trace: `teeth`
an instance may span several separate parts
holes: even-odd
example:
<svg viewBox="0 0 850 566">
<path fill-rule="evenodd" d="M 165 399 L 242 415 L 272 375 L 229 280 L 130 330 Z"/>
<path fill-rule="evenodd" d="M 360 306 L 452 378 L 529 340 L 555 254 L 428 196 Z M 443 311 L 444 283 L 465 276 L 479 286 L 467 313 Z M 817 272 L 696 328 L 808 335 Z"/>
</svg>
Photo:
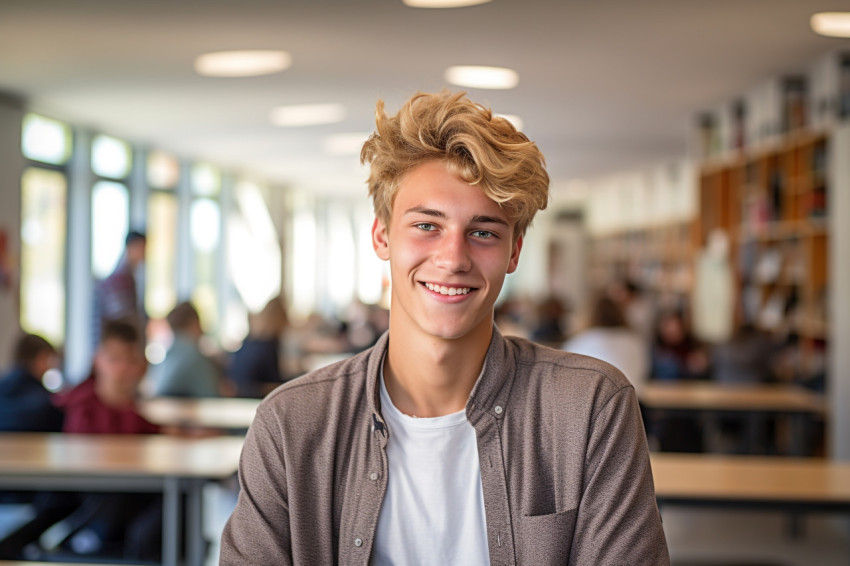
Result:
<svg viewBox="0 0 850 566">
<path fill-rule="evenodd" d="M 469 288 L 463 288 L 447 287 L 433 284 L 429 283 L 425 283 L 425 286 L 431 291 L 440 293 L 442 295 L 454 296 L 455 295 L 465 295 L 469 293 L 471 289 Z"/>
</svg>

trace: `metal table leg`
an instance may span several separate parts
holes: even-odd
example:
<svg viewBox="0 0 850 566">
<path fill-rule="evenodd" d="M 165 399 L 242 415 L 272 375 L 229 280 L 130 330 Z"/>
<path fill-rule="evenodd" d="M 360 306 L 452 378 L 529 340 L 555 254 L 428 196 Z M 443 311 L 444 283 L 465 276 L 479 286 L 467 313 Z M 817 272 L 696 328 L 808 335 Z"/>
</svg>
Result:
<svg viewBox="0 0 850 566">
<path fill-rule="evenodd" d="M 180 558 L 180 531 L 181 527 L 180 482 L 178 478 L 170 477 L 164 479 L 163 498 L 162 566 L 178 566 Z"/>
</svg>

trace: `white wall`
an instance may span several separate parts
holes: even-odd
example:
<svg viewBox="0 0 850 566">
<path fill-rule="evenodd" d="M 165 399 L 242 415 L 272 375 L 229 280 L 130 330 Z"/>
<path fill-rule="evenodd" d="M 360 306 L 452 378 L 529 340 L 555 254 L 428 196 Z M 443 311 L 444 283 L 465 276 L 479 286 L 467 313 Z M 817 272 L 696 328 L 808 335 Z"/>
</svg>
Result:
<svg viewBox="0 0 850 566">
<path fill-rule="evenodd" d="M 8 285 L 5 281 L 0 281 L 0 356 L 0 368 L 6 368 L 11 361 L 13 345 L 20 331 L 19 320 L 18 278 L 20 267 L 20 184 L 25 162 L 21 153 L 21 127 L 24 111 L 15 101 L 0 97 L 0 228 L 8 239 L 5 257 L 0 257 L 3 271 L 8 269 L 10 277 Z"/>
</svg>

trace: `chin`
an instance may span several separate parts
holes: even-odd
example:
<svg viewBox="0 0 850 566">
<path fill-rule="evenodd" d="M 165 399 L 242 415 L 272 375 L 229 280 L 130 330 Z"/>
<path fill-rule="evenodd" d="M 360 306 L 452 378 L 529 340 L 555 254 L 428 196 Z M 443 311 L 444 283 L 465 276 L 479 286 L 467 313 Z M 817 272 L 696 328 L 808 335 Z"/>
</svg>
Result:
<svg viewBox="0 0 850 566">
<path fill-rule="evenodd" d="M 461 326 L 453 325 L 451 326 L 444 326 L 436 328 L 426 329 L 430 335 L 436 338 L 448 341 L 459 340 L 474 334 L 479 330 L 479 325 L 469 326 Z"/>
</svg>

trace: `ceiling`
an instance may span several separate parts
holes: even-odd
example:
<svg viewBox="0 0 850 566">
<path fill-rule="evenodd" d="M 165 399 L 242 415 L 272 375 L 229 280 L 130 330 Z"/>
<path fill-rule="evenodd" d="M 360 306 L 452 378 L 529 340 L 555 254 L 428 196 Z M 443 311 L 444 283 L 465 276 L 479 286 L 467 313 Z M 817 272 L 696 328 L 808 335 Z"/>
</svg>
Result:
<svg viewBox="0 0 850 566">
<path fill-rule="evenodd" d="M 373 127 L 375 100 L 383 98 L 392 112 L 414 91 L 444 89 L 443 70 L 450 65 L 473 64 L 511 67 L 519 72 L 520 85 L 511 91 L 470 90 L 470 97 L 502 113 L 520 115 L 526 132 L 545 153 L 554 184 L 627 169 L 683 156 L 694 111 L 715 105 L 775 75 L 798 71 L 822 54 L 849 41 L 819 37 L 809 29 L 809 16 L 819 10 L 850 9 L 835 0 L 496 0 L 480 6 L 441 10 L 408 8 L 398 0 L 149 0 L 137 2 L 106 0 L 3 0 L 0 4 L 0 92 L 21 97 L 36 111 L 189 158 L 206 160 L 283 185 L 321 193 L 363 194 L 365 176 L 356 155 L 332 156 L 323 153 L 323 140 L 332 133 L 369 132 Z M 284 73 L 252 78 L 207 78 L 193 72 L 194 57 L 209 51 L 246 48 L 283 49 L 291 53 L 294 65 Z M 335 101 L 346 105 L 347 119 L 334 125 L 282 129 L 269 124 L 269 111 L 277 105 Z"/>
</svg>

